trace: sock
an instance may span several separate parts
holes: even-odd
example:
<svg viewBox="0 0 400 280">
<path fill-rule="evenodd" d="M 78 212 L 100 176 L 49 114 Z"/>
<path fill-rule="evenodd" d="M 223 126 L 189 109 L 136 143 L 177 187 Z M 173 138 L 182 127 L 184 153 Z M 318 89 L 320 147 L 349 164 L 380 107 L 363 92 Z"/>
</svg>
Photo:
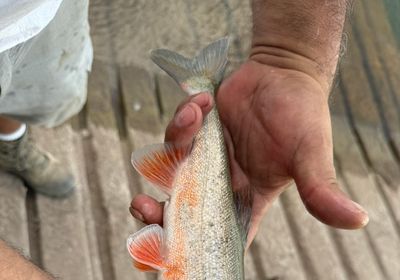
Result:
<svg viewBox="0 0 400 280">
<path fill-rule="evenodd" d="M 13 141 L 17 140 L 22 137 L 25 133 L 27 129 L 27 126 L 24 122 L 17 130 L 9 134 L 1 134 L 0 132 L 0 141 Z"/>
</svg>

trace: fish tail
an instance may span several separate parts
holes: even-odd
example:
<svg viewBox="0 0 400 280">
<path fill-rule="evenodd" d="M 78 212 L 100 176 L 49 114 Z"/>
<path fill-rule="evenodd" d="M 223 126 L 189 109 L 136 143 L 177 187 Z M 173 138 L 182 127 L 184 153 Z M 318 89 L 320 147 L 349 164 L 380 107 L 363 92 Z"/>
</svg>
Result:
<svg viewBox="0 0 400 280">
<path fill-rule="evenodd" d="M 228 60 L 227 58 L 229 45 L 229 37 L 224 37 L 213 42 L 203 49 L 200 52 L 197 56 L 192 59 L 187 58 L 175 52 L 164 49 L 158 49 L 151 52 L 151 59 L 161 68 L 166 72 L 190 95 L 205 91 L 209 91 L 212 92 L 219 84 L 223 77 Z"/>
</svg>

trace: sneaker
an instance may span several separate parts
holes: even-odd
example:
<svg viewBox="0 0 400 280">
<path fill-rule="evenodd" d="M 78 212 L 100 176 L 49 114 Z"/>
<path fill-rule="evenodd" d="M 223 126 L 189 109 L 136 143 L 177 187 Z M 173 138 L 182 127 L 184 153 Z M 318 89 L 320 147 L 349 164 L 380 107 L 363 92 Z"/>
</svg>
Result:
<svg viewBox="0 0 400 280">
<path fill-rule="evenodd" d="M 0 168 L 7 171 L 15 174 L 24 180 L 27 186 L 40 193 L 52 197 L 64 197 L 71 193 L 75 185 L 73 176 L 63 165 L 50 154 L 39 149 L 32 141 L 26 132 L 20 139 L 13 141 L 0 141 Z"/>
</svg>

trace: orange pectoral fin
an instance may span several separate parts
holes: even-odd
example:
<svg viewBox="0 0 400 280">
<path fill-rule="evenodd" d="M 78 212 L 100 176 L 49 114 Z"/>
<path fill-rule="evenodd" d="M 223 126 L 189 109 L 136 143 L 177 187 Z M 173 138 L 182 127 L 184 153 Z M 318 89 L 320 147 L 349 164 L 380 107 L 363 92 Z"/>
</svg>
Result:
<svg viewBox="0 0 400 280">
<path fill-rule="evenodd" d="M 164 265 L 163 259 L 161 254 L 161 250 L 163 245 L 163 229 L 158 225 L 153 224 L 145 227 L 136 233 L 129 236 L 127 242 L 127 247 L 129 252 L 131 256 L 134 260 L 134 266 L 140 270 L 149 272 L 152 271 L 162 270 Z"/>
<path fill-rule="evenodd" d="M 171 192 L 172 184 L 177 170 L 179 166 L 186 157 L 191 147 L 177 147 L 168 143 L 164 143 L 146 147 L 133 153 L 131 160 L 132 164 L 137 171 L 148 180 L 161 188 L 165 193 L 170 194 Z"/>
</svg>

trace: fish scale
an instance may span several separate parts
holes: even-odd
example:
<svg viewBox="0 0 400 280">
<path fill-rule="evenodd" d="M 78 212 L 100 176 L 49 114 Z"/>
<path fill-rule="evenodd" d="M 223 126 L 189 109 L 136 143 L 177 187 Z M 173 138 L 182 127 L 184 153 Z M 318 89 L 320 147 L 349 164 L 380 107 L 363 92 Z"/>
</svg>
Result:
<svg viewBox="0 0 400 280">
<path fill-rule="evenodd" d="M 205 261 L 201 263 L 202 272 L 196 275 L 196 268 L 192 274 L 189 267 L 189 279 L 201 279 L 197 275 L 204 275 L 205 279 L 242 279 L 233 277 L 232 275 L 237 275 L 241 276 L 240 265 L 233 267 L 233 271 L 229 272 L 226 268 L 230 264 L 233 256 L 239 256 L 243 254 L 241 246 L 231 246 L 234 244 L 240 244 L 241 240 L 239 226 L 237 222 L 230 180 L 228 163 L 226 155 L 226 150 L 217 110 L 213 109 L 208 115 L 202 128 L 195 139 L 192 152 L 186 164 L 196 166 L 200 173 L 188 174 L 190 176 L 194 176 L 198 184 L 199 197 L 201 197 L 201 205 L 191 210 L 196 212 L 194 223 L 201 226 L 196 226 L 194 231 L 190 233 L 197 242 L 199 254 L 191 254 L 190 262 L 192 267 L 199 265 L 199 259 L 204 259 Z M 198 237 L 201 237 L 201 242 L 198 242 Z"/>
</svg>

